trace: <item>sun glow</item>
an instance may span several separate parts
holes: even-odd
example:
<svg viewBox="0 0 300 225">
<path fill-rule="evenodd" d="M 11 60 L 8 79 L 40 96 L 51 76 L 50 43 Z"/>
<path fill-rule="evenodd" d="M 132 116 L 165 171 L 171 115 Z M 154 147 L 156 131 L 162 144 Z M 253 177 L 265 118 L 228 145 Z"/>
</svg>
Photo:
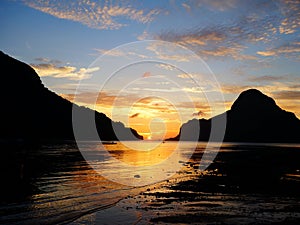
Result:
<svg viewBox="0 0 300 225">
<path fill-rule="evenodd" d="M 131 106 L 129 111 L 128 120 L 128 126 L 133 128 L 137 130 L 140 134 L 144 136 L 144 140 L 163 140 L 167 138 L 172 137 L 176 135 L 179 129 L 180 125 L 180 118 L 178 112 L 174 106 L 167 101 L 163 99 L 156 97 L 148 97 L 146 98 L 140 99 Z"/>
</svg>

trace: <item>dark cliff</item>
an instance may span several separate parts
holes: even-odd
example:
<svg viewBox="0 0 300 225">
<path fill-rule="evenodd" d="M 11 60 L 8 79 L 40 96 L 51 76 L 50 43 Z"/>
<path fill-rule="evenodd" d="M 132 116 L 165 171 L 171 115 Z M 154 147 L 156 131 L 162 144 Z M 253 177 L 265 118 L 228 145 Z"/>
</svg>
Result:
<svg viewBox="0 0 300 225">
<path fill-rule="evenodd" d="M 105 114 L 94 111 L 84 107 L 80 107 L 59 96 L 45 87 L 36 73 L 31 67 L 26 64 L 8 56 L 0 51 L 0 64 L 2 73 L 1 80 L 0 94 L 1 98 L 0 123 L 0 139 L 5 140 L 9 139 L 14 140 L 18 139 L 25 140 L 54 140 L 59 139 L 64 140 L 68 139 L 70 140 L 74 139 L 72 124 L 72 107 L 76 107 L 82 112 L 83 120 L 85 116 L 93 115 L 95 118 L 97 130 L 101 140 L 115 140 L 119 139 L 126 140 L 134 140 L 144 138 L 131 128 L 126 128 L 122 123 L 111 121 Z M 120 136 L 116 137 L 113 127 L 116 127 Z M 88 130 L 83 139 L 89 139 Z"/>
<path fill-rule="evenodd" d="M 224 141 L 241 142 L 265 142 L 286 143 L 291 142 L 300 143 L 300 121 L 293 113 L 285 111 L 278 106 L 273 99 L 267 96 L 258 90 L 254 89 L 250 89 L 241 93 L 230 109 L 225 113 L 207 120 L 203 119 L 198 120 L 194 119 L 187 122 L 188 123 L 183 124 L 178 135 L 170 140 L 191 140 L 208 141 L 210 134 L 212 121 L 225 115 L 227 120 Z M 193 137 L 197 134 L 199 133 L 199 137 Z"/>
</svg>

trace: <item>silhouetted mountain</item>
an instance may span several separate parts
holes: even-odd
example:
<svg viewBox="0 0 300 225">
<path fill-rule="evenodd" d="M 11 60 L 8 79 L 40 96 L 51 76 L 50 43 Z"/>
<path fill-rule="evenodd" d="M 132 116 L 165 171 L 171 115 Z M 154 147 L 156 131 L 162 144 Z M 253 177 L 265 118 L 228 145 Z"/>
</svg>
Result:
<svg viewBox="0 0 300 225">
<path fill-rule="evenodd" d="M 84 107 L 80 107 L 57 95 L 53 92 L 45 88 L 36 72 L 28 65 L 8 56 L 0 51 L 0 65 L 2 73 L 1 80 L 0 96 L 1 100 L 0 121 L 1 126 L 0 131 L 0 139 L 14 139 L 33 140 L 66 139 L 74 139 L 72 124 L 72 107 L 76 107 L 82 116 L 82 122 L 85 122 L 87 116 L 94 116 L 96 122 L 97 130 L 101 140 L 118 140 L 116 139 L 128 140 L 143 139 L 136 131 L 130 128 L 126 128 L 121 122 L 112 122 L 105 114 L 94 111 Z M 88 130 L 83 130 L 83 139 L 90 139 Z M 118 132 L 118 139 L 116 136 L 113 128 Z"/>
<path fill-rule="evenodd" d="M 182 126 L 179 133 L 176 137 L 169 139 L 170 140 L 179 140 L 197 140 L 197 136 L 199 141 L 207 141 L 209 138 L 211 130 L 211 123 L 220 119 L 225 116 L 227 120 L 224 141 L 243 142 L 292 142 L 300 143 L 300 121 L 293 113 L 283 110 L 277 105 L 273 99 L 265 95 L 261 92 L 255 89 L 250 89 L 241 93 L 230 109 L 225 113 L 212 118 L 208 120 L 202 119 L 199 120 L 195 119 L 191 120 L 184 124 Z"/>
</svg>

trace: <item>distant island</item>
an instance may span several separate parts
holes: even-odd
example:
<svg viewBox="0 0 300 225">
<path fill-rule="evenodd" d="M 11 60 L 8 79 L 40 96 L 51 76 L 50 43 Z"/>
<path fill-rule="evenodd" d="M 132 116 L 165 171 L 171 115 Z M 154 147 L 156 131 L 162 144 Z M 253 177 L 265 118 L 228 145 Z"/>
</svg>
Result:
<svg viewBox="0 0 300 225">
<path fill-rule="evenodd" d="M 49 90 L 43 85 L 37 73 L 30 66 L 11 57 L 0 51 L 0 65 L 2 72 L 0 94 L 1 98 L 0 123 L 0 140 L 28 140 L 32 141 L 47 140 L 74 140 L 72 121 L 72 107 L 76 107 L 82 113 L 83 121 L 86 116 L 94 115 L 97 129 L 100 139 L 105 141 L 120 140 L 140 140 L 144 138 L 134 129 L 125 127 L 123 123 L 113 121 L 104 114 L 72 103 Z M 88 130 L 83 138 L 89 140 Z M 115 133 L 114 129 L 118 131 L 118 138 Z"/>
<path fill-rule="evenodd" d="M 210 136 L 212 121 L 225 116 L 227 121 L 224 139 L 225 142 L 256 142 L 263 143 L 261 142 L 272 143 L 300 143 L 300 121 L 293 113 L 285 111 L 278 106 L 273 99 L 267 96 L 258 90 L 254 89 L 250 89 L 241 93 L 237 99 L 233 104 L 230 110 L 222 114 L 207 120 L 205 119 L 194 119 L 189 121 L 181 126 L 179 133 L 175 138 L 166 139 L 176 141 L 180 140 L 187 141 L 195 140 L 195 130 L 200 128 L 198 141 L 208 141 Z"/>
</svg>

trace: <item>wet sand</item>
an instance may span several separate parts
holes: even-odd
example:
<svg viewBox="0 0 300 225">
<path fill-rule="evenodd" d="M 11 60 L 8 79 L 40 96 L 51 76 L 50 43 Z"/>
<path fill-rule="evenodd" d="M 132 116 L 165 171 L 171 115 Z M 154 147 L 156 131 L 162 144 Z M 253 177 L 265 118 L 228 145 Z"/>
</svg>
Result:
<svg viewBox="0 0 300 225">
<path fill-rule="evenodd" d="M 299 197 L 291 196 L 284 196 L 249 193 L 238 193 L 204 192 L 198 191 L 195 185 L 201 185 L 195 180 L 182 183 L 174 186 L 164 187 L 158 190 L 152 190 L 135 197 L 121 201 L 118 205 L 122 207 L 137 213 L 141 213 L 141 218 L 138 224 L 155 224 L 159 223 L 164 224 L 258 224 L 300 224 L 300 204 Z M 128 205 L 133 205 L 129 209 Z"/>
<path fill-rule="evenodd" d="M 73 222 L 76 224 L 174 224 L 215 224 L 230 225 L 234 224 L 241 225 L 260 225 L 264 224 L 281 225 L 296 225 L 300 224 L 300 197 L 294 193 L 289 193 L 285 194 L 279 193 L 252 193 L 239 190 L 232 190 L 228 191 L 225 186 L 216 185 L 216 189 L 210 192 L 206 190 L 205 178 L 193 178 L 178 183 L 174 180 L 163 184 L 159 187 L 153 187 L 143 192 L 136 196 L 129 196 L 117 203 L 114 207 L 87 215 L 79 220 Z"/>
<path fill-rule="evenodd" d="M 136 196 L 130 196 L 122 200 L 111 209 L 114 213 L 118 212 L 123 222 L 114 221 L 114 224 L 213 224 L 231 225 L 233 224 L 244 225 L 271 225 L 296 225 L 300 224 L 300 191 L 299 152 L 295 153 L 295 149 L 277 149 L 271 148 L 257 151 L 251 147 L 251 151 L 246 150 L 243 152 L 227 151 L 220 152 L 213 164 L 204 173 L 200 173 L 195 169 L 190 176 L 183 180 L 174 179 L 148 189 Z M 192 160 L 188 162 L 189 168 L 196 168 L 198 160 L 194 160 L 200 156 L 196 154 Z M 95 220 L 100 224 L 110 224 L 109 221 L 101 220 Z"/>
</svg>

